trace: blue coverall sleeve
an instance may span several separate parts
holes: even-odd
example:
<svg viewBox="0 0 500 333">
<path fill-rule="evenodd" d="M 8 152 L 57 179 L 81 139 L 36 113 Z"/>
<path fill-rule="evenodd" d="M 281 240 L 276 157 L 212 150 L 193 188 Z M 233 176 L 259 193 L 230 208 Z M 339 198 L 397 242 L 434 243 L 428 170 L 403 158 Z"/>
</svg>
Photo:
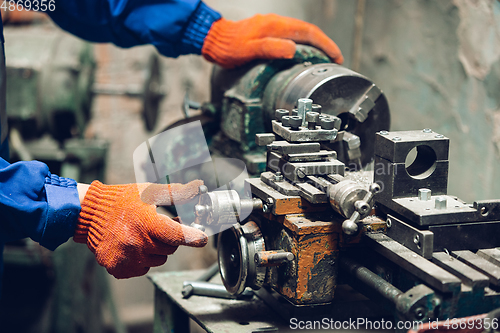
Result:
<svg viewBox="0 0 500 333">
<path fill-rule="evenodd" d="M 153 44 L 161 54 L 170 57 L 176 57 L 183 54 L 201 54 L 204 39 L 213 23 L 221 17 L 219 13 L 209 7 L 199 0 L 55 0 L 55 11 L 47 11 L 51 18 L 63 29 L 89 41 L 98 42 L 110 42 L 122 47 L 130 47 L 145 44 Z"/>
<path fill-rule="evenodd" d="M 53 175 L 49 171 L 46 165 L 38 161 L 10 163 L 0 157 L 0 244 L 27 237 L 31 238 L 45 247 L 52 250 L 72 237 L 75 229 L 78 216 L 81 208 L 76 184 L 74 180 Z"/>
</svg>

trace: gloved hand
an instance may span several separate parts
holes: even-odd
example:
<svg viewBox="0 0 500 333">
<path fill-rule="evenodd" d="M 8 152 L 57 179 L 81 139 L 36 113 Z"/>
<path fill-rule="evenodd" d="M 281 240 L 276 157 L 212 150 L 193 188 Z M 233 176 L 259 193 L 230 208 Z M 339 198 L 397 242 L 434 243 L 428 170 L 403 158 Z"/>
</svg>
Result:
<svg viewBox="0 0 500 333">
<path fill-rule="evenodd" d="M 342 64 L 343 58 L 339 47 L 315 25 L 297 19 L 271 14 L 263 15 L 259 14 L 250 18 L 234 22 L 223 18 L 214 22 L 205 39 L 202 49 L 202 55 L 209 61 L 216 63 L 225 68 L 234 68 L 255 59 L 292 59 L 295 53 L 296 43 L 307 44 L 318 48 L 325 52 L 335 63 Z"/>
<path fill-rule="evenodd" d="M 108 272 L 117 278 L 127 278 L 146 274 L 151 266 L 159 266 L 165 263 L 168 255 L 172 254 L 179 245 L 201 247 L 207 244 L 207 235 L 199 230 L 181 224 L 166 216 L 156 213 L 156 205 L 164 205 L 181 204 L 191 199 L 198 194 L 198 187 L 204 183 L 198 179 L 185 185 L 179 184 L 166 185 L 149 183 L 121 185 L 105 185 L 96 180 L 90 185 L 82 203 L 82 207 L 74 236 L 76 242 L 85 243 L 95 255 L 98 263 L 106 268 Z"/>
</svg>

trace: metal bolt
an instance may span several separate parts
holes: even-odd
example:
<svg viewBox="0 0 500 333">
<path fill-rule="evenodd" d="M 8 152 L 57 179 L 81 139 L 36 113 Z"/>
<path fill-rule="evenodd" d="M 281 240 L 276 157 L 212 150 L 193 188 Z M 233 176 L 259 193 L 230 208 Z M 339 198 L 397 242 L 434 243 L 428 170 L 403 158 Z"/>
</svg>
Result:
<svg viewBox="0 0 500 333">
<path fill-rule="evenodd" d="M 437 138 L 444 138 L 444 135 L 438 134 L 434 137 Z"/>
<path fill-rule="evenodd" d="M 389 217 L 386 221 L 387 228 L 391 228 L 392 226 L 392 221 Z"/>
<path fill-rule="evenodd" d="M 444 197 L 439 197 L 435 199 L 435 208 L 438 209 L 446 209 L 447 205 L 447 199 Z"/>
<path fill-rule="evenodd" d="M 264 252 L 259 252 L 254 255 L 254 260 L 256 264 L 260 267 L 266 267 L 277 266 L 294 260 L 295 257 L 293 253 L 289 252 L 279 252 L 275 253 L 275 251 L 262 251 Z"/>
<path fill-rule="evenodd" d="M 296 173 L 299 178 L 303 178 L 307 176 L 305 172 L 304 168 L 298 168 L 297 170 L 296 168 Z"/>
<path fill-rule="evenodd" d="M 278 122 L 281 122 L 283 116 L 287 116 L 291 113 L 288 110 L 284 109 L 279 109 L 275 110 L 275 117 Z"/>
<path fill-rule="evenodd" d="M 308 125 L 308 129 L 311 130 L 315 130 L 316 128 L 316 124 L 318 123 L 319 119 L 319 113 L 310 111 L 306 115 L 306 120 Z"/>
<path fill-rule="evenodd" d="M 418 190 L 418 196 L 419 200 L 424 201 L 429 201 L 431 198 L 431 191 L 432 190 L 423 188 Z"/>
<path fill-rule="evenodd" d="M 395 136 L 395 138 L 394 136 L 392 140 L 395 141 L 401 141 L 402 140 L 401 137 Z"/>
<path fill-rule="evenodd" d="M 290 127 L 290 120 L 291 116 L 282 116 L 281 122 L 282 120 L 282 125 L 285 127 Z"/>
<path fill-rule="evenodd" d="M 264 204 L 262 208 L 263 213 L 267 213 L 270 212 L 270 209 L 267 204 Z"/>
<path fill-rule="evenodd" d="M 274 180 L 278 182 L 284 181 L 283 180 L 283 174 L 282 176 L 281 172 L 278 171 L 274 176 Z"/>
<path fill-rule="evenodd" d="M 420 307 L 418 307 L 417 309 L 416 307 L 414 314 L 415 314 L 415 318 L 418 320 L 423 319 L 425 315 L 425 312 L 424 308 Z"/>
<path fill-rule="evenodd" d="M 296 108 L 292 109 L 291 116 L 298 116 L 298 110 L 299 109 Z"/>
<path fill-rule="evenodd" d="M 320 124 L 321 128 L 326 130 L 330 130 L 334 129 L 335 126 L 334 121 L 331 117 L 322 117 L 324 118 L 320 118 Z"/>
<path fill-rule="evenodd" d="M 335 127 L 338 131 L 340 129 L 342 121 L 339 117 L 333 116 L 330 118 L 333 120 L 334 124 L 334 129 Z"/>
<path fill-rule="evenodd" d="M 373 230 L 372 226 L 368 225 L 370 226 L 367 226 L 367 230 L 368 232 L 372 232 Z"/>
<path fill-rule="evenodd" d="M 387 135 L 390 133 L 387 131 L 383 130 L 379 132 L 379 134 L 383 135 Z"/>
<path fill-rule="evenodd" d="M 266 204 L 269 206 L 273 206 L 274 204 L 274 199 L 270 197 L 269 196 L 266 200 Z"/>
<path fill-rule="evenodd" d="M 300 98 L 302 99 L 298 99 L 298 116 L 301 117 L 302 122 L 301 126 L 305 125 L 305 116 L 307 113 L 308 112 L 312 111 L 312 105 L 313 101 L 311 99 L 305 98 Z"/>
<path fill-rule="evenodd" d="M 362 215 L 366 214 L 370 208 L 370 207 L 367 202 L 366 202 L 362 200 L 357 200 L 354 204 L 355 209 Z"/>
<path fill-rule="evenodd" d="M 426 128 L 422 130 L 424 131 L 422 132 L 427 133 L 432 133 L 432 130 L 428 128 Z"/>
<path fill-rule="evenodd" d="M 420 238 L 418 234 L 417 233 L 414 237 L 413 241 L 415 245 L 417 245 L 418 248 L 420 248 Z"/>
<path fill-rule="evenodd" d="M 318 104 L 312 104 L 312 111 L 321 114 L 322 110 L 322 106 Z"/>
<path fill-rule="evenodd" d="M 289 122 L 290 125 L 292 130 L 299 130 L 299 129 L 302 124 L 302 118 L 299 116 L 291 116 Z"/>
</svg>

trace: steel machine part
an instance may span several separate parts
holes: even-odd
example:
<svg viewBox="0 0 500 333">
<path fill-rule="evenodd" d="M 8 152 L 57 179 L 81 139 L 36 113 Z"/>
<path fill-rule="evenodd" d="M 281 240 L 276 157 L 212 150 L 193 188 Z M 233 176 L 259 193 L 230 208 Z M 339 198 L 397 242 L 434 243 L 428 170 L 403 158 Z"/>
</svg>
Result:
<svg viewBox="0 0 500 333">
<path fill-rule="evenodd" d="M 195 207 L 195 221 L 191 226 L 204 230 L 204 225 L 223 224 L 233 224 L 240 221 L 240 216 L 249 216 L 253 209 L 262 209 L 263 205 L 262 201 L 258 198 L 240 199 L 239 193 L 234 190 L 208 192 L 207 186 L 201 185 L 199 191 L 200 195 L 198 204 Z"/>
<path fill-rule="evenodd" d="M 260 177 L 247 179 L 252 198 L 241 198 L 232 191 L 203 192 L 196 208 L 197 225 L 234 224 L 220 234 L 218 247 L 220 271 L 226 290 L 233 295 L 242 294 L 247 286 L 256 289 L 259 297 L 271 289 L 287 302 L 278 303 L 300 309 L 334 304 L 339 284 L 347 284 L 379 304 L 386 306 L 398 320 L 429 320 L 473 315 L 488 312 L 500 306 L 500 237 L 500 200 L 479 201 L 469 205 L 447 193 L 449 139 L 429 129 L 401 132 L 389 132 L 389 110 L 385 96 L 373 82 L 359 74 L 329 62 L 323 54 L 313 48 L 300 46 L 294 59 L 253 63 L 231 71 L 215 68 L 212 78 L 212 98 L 210 106 L 201 107 L 220 121 L 220 129 L 211 142 L 211 150 L 216 154 L 240 158 L 246 162 L 248 170 Z M 375 168 L 368 178 L 356 170 L 373 160 Z"/>
<path fill-rule="evenodd" d="M 227 229 L 219 234 L 218 258 L 220 271 L 222 280 L 228 292 L 233 295 L 238 295 L 242 294 L 247 286 L 257 290 L 262 286 L 264 281 L 266 269 L 264 266 L 260 266 L 255 262 L 254 257 L 265 250 L 265 243 L 259 228 L 255 222 L 251 221 L 243 225 L 236 224 L 233 228 Z"/>
<path fill-rule="evenodd" d="M 208 113 L 212 113 L 220 124 L 221 131 L 214 138 L 211 145 L 212 150 L 221 154 L 237 157 L 245 161 L 250 172 L 254 174 L 265 171 L 266 164 L 262 149 L 255 144 L 254 139 L 256 134 L 273 130 L 276 110 L 288 110 L 288 115 L 283 111 L 276 119 L 283 128 L 282 133 L 289 133 L 293 136 L 299 127 L 309 126 L 309 130 L 316 130 L 318 138 L 329 143 L 338 154 L 338 159 L 352 169 L 364 166 L 372 160 L 374 145 L 373 137 L 379 130 L 388 130 L 390 122 L 389 107 L 384 93 L 369 79 L 344 67 L 334 64 L 320 51 L 312 47 L 299 45 L 295 57 L 290 60 L 282 60 L 255 62 L 235 70 L 225 70 L 215 65 L 211 81 L 212 93 L 210 106 L 201 107 Z M 339 132 L 338 136 L 324 134 L 334 129 Z M 321 115 L 308 114 L 314 112 Z"/>
<path fill-rule="evenodd" d="M 240 295 L 247 286 L 257 290 L 262 287 L 271 288 L 292 306 L 325 306 L 334 301 L 338 284 L 347 284 L 392 311 L 399 320 L 424 321 L 485 313 L 500 306 L 500 256 L 498 235 L 500 200 L 483 201 L 468 205 L 446 193 L 447 153 L 449 143 L 447 137 L 428 131 L 378 132 L 375 147 L 374 182 L 360 182 L 354 173 L 345 171 L 344 164 L 336 159 L 336 153 L 320 143 L 306 122 L 295 130 L 300 135 L 291 140 L 276 140 L 284 130 L 277 116 L 272 122 L 274 133 L 260 134 L 255 141 L 267 148 L 267 170 L 258 178 L 247 179 L 253 198 L 262 201 L 262 209 L 254 209 L 248 218 L 221 233 L 218 248 L 221 275 L 229 294 Z M 407 156 L 415 148 L 417 155 L 412 162 Z M 263 300 L 267 299 L 263 290 L 256 292 Z"/>
<path fill-rule="evenodd" d="M 313 100 L 300 100 L 299 113 L 303 111 L 307 120 L 303 125 L 299 116 L 289 116 L 298 120 L 290 128 L 282 125 L 285 117 L 281 109 L 275 112 L 276 119 L 272 121 L 273 133 L 256 135 L 257 144 L 268 148 L 267 166 L 270 171 L 262 173 L 260 179 L 246 179 L 254 198 L 241 199 L 235 190 L 208 192 L 204 186 L 200 187 L 199 203 L 195 207 L 196 220 L 194 226 L 200 228 L 207 225 L 235 223 L 233 227 L 220 233 L 218 247 L 221 277 L 229 293 L 239 295 L 248 287 L 259 289 L 264 283 L 264 277 L 268 277 L 266 282 L 286 294 L 290 301 L 297 304 L 312 304 L 332 301 L 336 278 L 338 247 L 338 232 L 342 233 L 342 216 L 355 224 L 356 230 L 360 219 L 368 215 L 373 205 L 373 195 L 378 187 L 375 183 L 370 187 L 344 178 L 345 165 L 336 159 L 336 152 L 326 147 L 322 149 L 322 142 L 336 139 L 341 120 L 335 116 L 325 115 L 335 127 L 324 129 L 316 125 L 320 114 L 310 110 Z M 331 214 L 333 208 L 338 214 L 334 217 L 317 216 L 325 222 L 304 224 L 292 215 L 310 212 Z M 263 216 L 277 216 L 285 227 L 269 227 Z M 320 252 L 322 259 L 299 252 L 308 247 Z M 312 289 L 323 284 L 328 292 L 315 294 Z M 329 273 L 318 276 L 309 271 L 313 267 Z M 288 281 L 284 283 L 280 282 L 283 269 L 287 271 Z M 331 217 L 337 221 L 336 227 L 329 227 Z M 240 218 L 251 215 L 251 223 Z M 268 242 L 263 242 L 262 232 L 266 235 Z M 356 232 L 345 232 L 346 237 Z M 322 106 L 316 104 L 317 111 Z M 278 136 L 286 140 L 277 140 Z M 316 248 L 318 241 L 321 247 Z"/>
</svg>

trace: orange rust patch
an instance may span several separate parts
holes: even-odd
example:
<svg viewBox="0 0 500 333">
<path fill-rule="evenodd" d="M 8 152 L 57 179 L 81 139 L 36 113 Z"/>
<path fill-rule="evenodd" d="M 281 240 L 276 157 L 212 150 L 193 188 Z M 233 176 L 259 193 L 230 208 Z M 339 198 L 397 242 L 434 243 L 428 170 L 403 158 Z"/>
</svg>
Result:
<svg viewBox="0 0 500 333">
<path fill-rule="evenodd" d="M 300 197 L 293 197 L 289 198 L 280 199 L 276 200 L 274 207 L 274 213 L 278 215 L 293 214 L 306 212 L 310 212 L 323 211 L 330 207 L 326 204 L 322 205 L 311 205 L 305 200 Z"/>
<path fill-rule="evenodd" d="M 341 232 L 341 224 L 337 222 L 325 221 L 318 220 L 312 221 L 303 214 L 286 215 L 282 224 L 297 235 L 313 234 L 324 233 L 322 234 L 331 233 L 337 233 Z"/>
<path fill-rule="evenodd" d="M 321 234 L 314 236 L 308 235 L 306 241 L 302 235 L 299 240 L 297 274 L 298 278 L 297 282 L 296 299 L 303 302 L 312 297 L 313 290 L 308 290 L 308 283 L 314 276 L 312 272 L 313 268 L 328 255 L 331 255 L 337 252 L 338 235 L 334 233 L 329 234 Z"/>
</svg>

